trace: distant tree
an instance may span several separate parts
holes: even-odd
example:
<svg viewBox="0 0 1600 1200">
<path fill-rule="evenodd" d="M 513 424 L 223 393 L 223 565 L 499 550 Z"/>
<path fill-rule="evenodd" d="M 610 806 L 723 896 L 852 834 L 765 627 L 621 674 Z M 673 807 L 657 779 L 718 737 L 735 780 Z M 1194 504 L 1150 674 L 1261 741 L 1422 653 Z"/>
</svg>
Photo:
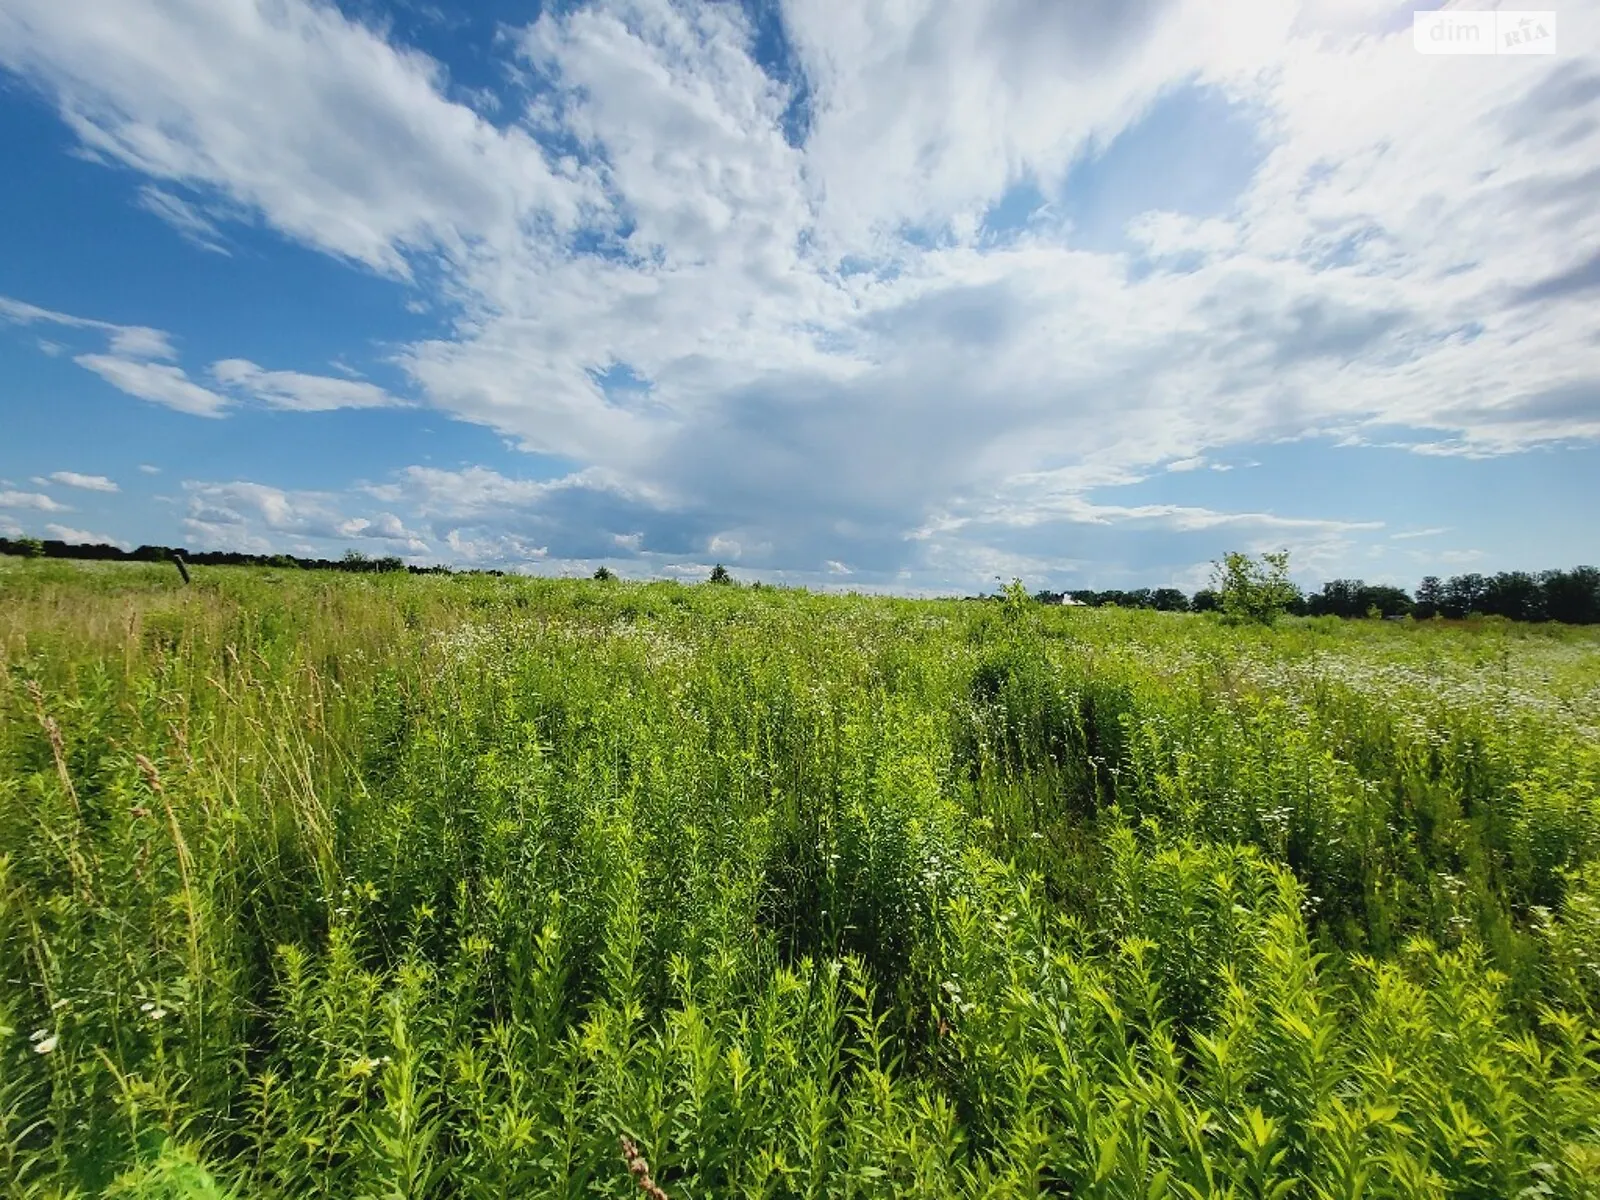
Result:
<svg viewBox="0 0 1600 1200">
<path fill-rule="evenodd" d="M 15 540 L 16 553 L 25 558 L 36 558 L 44 555 L 44 546 L 42 540 L 35 538 L 24 537 Z"/>
<path fill-rule="evenodd" d="M 1363 613 L 1367 615 L 1374 613 L 1383 617 L 1405 616 L 1411 614 L 1415 607 L 1411 597 L 1401 588 L 1390 585 L 1363 585 L 1359 597 Z"/>
<path fill-rule="evenodd" d="M 1589 624 L 1600 623 L 1600 570 L 1590 566 L 1581 566 L 1569 571 L 1554 570 L 1543 572 L 1539 578 L 1543 595 L 1545 613 L 1548 619 L 1573 624 Z"/>
<path fill-rule="evenodd" d="M 1219 596 L 1223 613 L 1231 620 L 1271 624 L 1299 598 L 1299 591 L 1288 576 L 1289 554 L 1287 550 L 1263 554 L 1258 558 L 1239 552 L 1230 552 L 1213 564 L 1212 586 Z"/>
<path fill-rule="evenodd" d="M 1366 586 L 1364 581 L 1356 579 L 1338 579 L 1325 582 L 1320 591 L 1307 597 L 1307 611 L 1309 615 L 1318 616 L 1329 615 L 1348 618 L 1362 615 L 1366 608 L 1362 603 L 1362 594 Z"/>
<path fill-rule="evenodd" d="M 723 564 L 717 562 L 710 574 L 708 582 L 713 584 L 724 585 L 732 584 L 734 580 L 731 574 Z"/>
<path fill-rule="evenodd" d="M 597 581 L 604 582 L 608 582 L 613 580 L 617 577 L 608 567 L 601 565 L 594 573 L 592 578 Z"/>
<path fill-rule="evenodd" d="M 1183 592 L 1175 588 L 1158 588 L 1151 595 L 1152 606 L 1159 611 L 1186 612 L 1190 610 L 1190 602 Z"/>
<path fill-rule="evenodd" d="M 1190 610 L 1197 613 L 1219 611 L 1221 607 L 1220 597 L 1216 591 L 1208 588 L 1198 590 L 1190 602 Z"/>
<path fill-rule="evenodd" d="M 1545 619 L 1545 595 L 1540 582 L 1528 572 L 1515 571 L 1499 573 L 1487 580 L 1481 602 L 1481 611 L 1490 615 L 1497 615 L 1520 621 L 1541 621 Z"/>
<path fill-rule="evenodd" d="M 405 563 L 401 557 L 393 555 L 387 555 L 371 561 L 371 570 L 378 572 L 399 572 L 405 570 Z"/>
<path fill-rule="evenodd" d="M 1472 613 L 1483 611 L 1482 604 L 1487 591 L 1487 582 L 1481 574 L 1471 573 L 1451 577 L 1445 584 L 1441 610 L 1446 617 L 1462 619 Z"/>
<path fill-rule="evenodd" d="M 1410 596 L 1401 589 L 1391 585 L 1369 584 L 1359 579 L 1340 579 L 1325 583 L 1320 591 L 1306 598 L 1305 612 L 1309 615 L 1330 615 L 1348 618 L 1363 617 L 1375 614 L 1379 616 L 1401 616 L 1411 612 L 1413 605 Z"/>
<path fill-rule="evenodd" d="M 1427 576 L 1421 582 L 1416 591 L 1413 615 L 1420 619 L 1429 619 L 1440 614 L 1445 598 L 1444 586 L 1438 576 Z"/>
</svg>

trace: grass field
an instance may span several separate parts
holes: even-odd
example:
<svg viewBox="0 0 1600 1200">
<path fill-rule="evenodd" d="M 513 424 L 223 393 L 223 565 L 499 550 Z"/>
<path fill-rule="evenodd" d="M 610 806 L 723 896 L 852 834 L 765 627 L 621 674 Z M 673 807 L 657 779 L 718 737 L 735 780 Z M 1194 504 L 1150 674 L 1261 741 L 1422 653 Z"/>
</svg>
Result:
<svg viewBox="0 0 1600 1200">
<path fill-rule="evenodd" d="M 619 1148 L 629 1138 L 672 1200 L 731 1196 L 1460 1197 L 1600 1197 L 1600 632 L 1502 624 L 1289 621 L 1274 629 L 1232 628 L 1209 616 L 835 597 L 729 587 L 199 569 L 186 589 L 169 567 L 0 561 L 0 1177 L 13 1195 L 445 1197 L 647 1195 Z"/>
</svg>

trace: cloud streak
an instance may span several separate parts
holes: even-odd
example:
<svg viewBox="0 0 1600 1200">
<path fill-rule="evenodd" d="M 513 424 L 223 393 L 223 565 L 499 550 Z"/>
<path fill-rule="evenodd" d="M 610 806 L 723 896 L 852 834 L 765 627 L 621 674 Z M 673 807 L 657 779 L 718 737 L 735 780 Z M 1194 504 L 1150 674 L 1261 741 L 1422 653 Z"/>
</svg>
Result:
<svg viewBox="0 0 1600 1200">
<path fill-rule="evenodd" d="M 91 491 L 106 493 L 115 493 L 121 490 L 114 481 L 103 475 L 90 475 L 69 471 L 55 471 L 48 477 L 49 481 L 61 485 Z"/>
</svg>

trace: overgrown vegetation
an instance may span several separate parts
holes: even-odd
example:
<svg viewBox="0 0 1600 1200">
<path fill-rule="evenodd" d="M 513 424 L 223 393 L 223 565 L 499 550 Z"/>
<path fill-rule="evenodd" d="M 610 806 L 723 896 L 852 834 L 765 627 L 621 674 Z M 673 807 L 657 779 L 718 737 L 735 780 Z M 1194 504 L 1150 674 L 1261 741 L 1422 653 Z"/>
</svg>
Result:
<svg viewBox="0 0 1600 1200">
<path fill-rule="evenodd" d="M 1271 628 L 1197 617 L 1040 606 L 1016 585 L 995 605 L 831 598 L 777 589 L 251 569 L 203 571 L 184 589 L 170 566 L 8 560 L 0 563 L 0 1173 L 15 1196 L 637 1196 L 645 1182 L 669 1196 L 1505 1197 L 1600 1196 L 1600 640 L 1562 627 L 1288 619 Z"/>
</svg>

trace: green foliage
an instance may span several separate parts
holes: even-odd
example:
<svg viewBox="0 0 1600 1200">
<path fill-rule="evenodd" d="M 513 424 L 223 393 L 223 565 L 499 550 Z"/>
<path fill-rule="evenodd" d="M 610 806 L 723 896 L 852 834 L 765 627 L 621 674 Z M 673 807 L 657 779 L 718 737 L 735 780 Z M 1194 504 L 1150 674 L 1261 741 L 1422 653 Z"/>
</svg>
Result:
<svg viewBox="0 0 1600 1200">
<path fill-rule="evenodd" d="M 615 574 L 607 567 L 603 565 L 596 569 L 592 577 L 595 580 L 601 582 L 609 582 L 616 578 Z"/>
<path fill-rule="evenodd" d="M 716 563 L 713 568 L 708 578 L 708 582 L 719 585 L 729 585 L 734 583 L 733 576 L 722 563 Z"/>
<path fill-rule="evenodd" d="M 42 559 L 0 571 L 0 1177 L 17 1196 L 635 1197 L 624 1137 L 668 1197 L 1600 1197 L 1600 641 L 1585 630 L 1296 619 L 1273 633 L 1175 613 L 1037 605 L 1017 583 L 986 605 L 653 584 L 211 568 L 185 590 L 163 562 L 74 564 Z"/>
<path fill-rule="evenodd" d="M 1288 575 L 1288 551 L 1268 552 L 1257 558 L 1235 551 L 1213 564 L 1211 590 L 1217 595 L 1221 611 L 1229 620 L 1270 625 L 1286 612 L 1300 595 Z"/>
</svg>

